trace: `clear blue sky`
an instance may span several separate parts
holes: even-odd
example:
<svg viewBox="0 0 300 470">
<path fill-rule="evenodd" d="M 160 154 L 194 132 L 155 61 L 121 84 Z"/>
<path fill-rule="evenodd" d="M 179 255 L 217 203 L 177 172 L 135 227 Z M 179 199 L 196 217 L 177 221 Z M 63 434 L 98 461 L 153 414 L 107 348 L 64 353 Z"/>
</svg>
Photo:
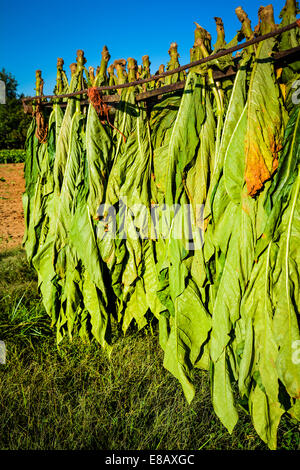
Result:
<svg viewBox="0 0 300 470">
<path fill-rule="evenodd" d="M 75 61 L 76 49 L 84 49 L 88 65 L 96 66 L 100 63 L 103 44 L 107 45 L 111 55 L 111 61 L 120 58 L 134 57 L 141 64 L 141 57 L 147 53 L 150 57 L 152 74 L 156 71 L 161 63 L 167 64 L 169 44 L 173 41 L 177 41 L 181 65 L 189 62 L 189 51 L 193 44 L 194 26 L 193 22 L 196 21 L 211 33 L 214 43 L 216 38 L 214 16 L 222 17 L 225 26 L 226 40 L 229 41 L 241 26 L 234 11 L 237 6 L 242 6 L 248 14 L 254 28 L 257 23 L 257 11 L 261 5 L 270 4 L 261 0 L 208 0 L 204 1 L 186 0 L 135 2 L 128 0 L 101 1 L 81 0 L 54 0 L 50 1 L 40 0 L 0 0 L 1 9 L 0 22 L 0 69 L 4 68 L 13 74 L 19 83 L 18 92 L 28 95 L 34 94 L 35 69 L 41 69 L 45 84 L 44 93 L 52 93 L 55 82 L 57 57 L 64 58 L 66 70 L 69 76 L 69 64 Z M 273 0 L 275 22 L 279 22 L 279 14 L 286 0 Z"/>
</svg>

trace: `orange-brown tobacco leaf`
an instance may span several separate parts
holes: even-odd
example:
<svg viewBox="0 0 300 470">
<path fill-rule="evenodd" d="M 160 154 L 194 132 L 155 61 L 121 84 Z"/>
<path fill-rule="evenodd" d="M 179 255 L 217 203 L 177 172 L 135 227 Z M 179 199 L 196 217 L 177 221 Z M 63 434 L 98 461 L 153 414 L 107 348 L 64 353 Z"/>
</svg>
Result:
<svg viewBox="0 0 300 470">
<path fill-rule="evenodd" d="M 246 162 L 245 179 L 246 181 L 248 194 L 253 198 L 263 187 L 265 182 L 270 179 L 278 167 L 278 154 L 282 148 L 280 143 L 276 142 L 273 137 L 269 144 L 270 152 L 273 158 L 272 159 L 270 169 L 267 164 L 260 149 L 253 141 L 250 146 L 246 147 L 246 153 L 247 157 Z"/>
</svg>

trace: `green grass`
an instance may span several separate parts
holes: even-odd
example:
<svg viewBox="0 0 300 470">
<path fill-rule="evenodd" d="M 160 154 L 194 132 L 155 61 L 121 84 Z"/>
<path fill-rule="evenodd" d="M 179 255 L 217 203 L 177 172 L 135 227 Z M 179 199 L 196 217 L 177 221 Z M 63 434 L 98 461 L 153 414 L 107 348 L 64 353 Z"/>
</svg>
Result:
<svg viewBox="0 0 300 470">
<path fill-rule="evenodd" d="M 234 449 L 243 450 L 266 449 L 265 444 L 258 437 L 247 414 L 240 410 L 240 421 L 230 436 L 213 412 L 207 373 L 198 370 L 195 377 L 197 393 L 195 399 L 189 407 L 176 379 L 162 367 L 163 358 L 156 331 L 132 331 L 126 338 L 115 331 L 113 351 L 109 359 L 96 343 L 86 344 L 76 337 L 72 342 L 66 340 L 57 348 L 55 341 L 55 334 L 46 315 L 38 294 L 35 272 L 28 266 L 23 249 L 0 254 L 0 339 L 5 340 L 7 349 L 7 365 L 0 365 L 0 449 L 18 450 L 99 449 L 127 450 L 140 449 L 161 450 Z M 299 449 L 299 425 L 284 417 L 280 426 L 278 449 Z"/>
<path fill-rule="evenodd" d="M 6 150 L 8 149 L 2 150 L 4 149 L 0 150 L 0 164 L 3 163 L 21 163 L 25 161 L 25 158 L 26 154 L 25 150 L 12 149 Z"/>
</svg>

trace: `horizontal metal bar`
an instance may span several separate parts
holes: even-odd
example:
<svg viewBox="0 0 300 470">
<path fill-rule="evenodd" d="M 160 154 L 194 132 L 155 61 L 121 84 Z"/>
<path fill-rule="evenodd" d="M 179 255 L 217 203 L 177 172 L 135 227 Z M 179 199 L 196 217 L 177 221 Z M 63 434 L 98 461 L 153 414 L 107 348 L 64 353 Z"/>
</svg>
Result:
<svg viewBox="0 0 300 470">
<path fill-rule="evenodd" d="M 159 88 L 140 93 L 136 95 L 136 101 L 141 101 L 153 98 L 166 93 L 178 90 L 184 89 L 185 84 L 185 80 L 169 85 L 163 86 Z M 295 47 L 284 51 L 276 52 L 273 56 L 273 60 L 276 62 L 287 62 L 292 59 L 293 61 L 293 56 L 299 55 L 300 51 L 300 46 Z M 216 80 L 221 80 L 232 77 L 236 74 L 238 67 L 238 60 L 237 63 L 236 71 L 231 65 L 225 73 L 220 71 L 213 71 L 213 78 Z M 113 95 L 103 95 L 102 98 L 104 102 L 113 104 L 117 104 L 120 99 L 120 94 L 115 94 Z M 23 101 L 24 113 L 32 113 L 32 107 L 26 104 L 24 98 Z M 41 101 L 40 105 L 44 107 L 52 107 L 54 103 L 49 101 Z M 89 105 L 89 100 L 84 99 L 80 101 L 81 105 Z M 67 103 L 63 102 L 58 104 L 64 108 Z M 47 96 L 43 96 L 44 100 L 48 97 Z M 56 100 L 58 97 L 55 94 Z"/>
</svg>

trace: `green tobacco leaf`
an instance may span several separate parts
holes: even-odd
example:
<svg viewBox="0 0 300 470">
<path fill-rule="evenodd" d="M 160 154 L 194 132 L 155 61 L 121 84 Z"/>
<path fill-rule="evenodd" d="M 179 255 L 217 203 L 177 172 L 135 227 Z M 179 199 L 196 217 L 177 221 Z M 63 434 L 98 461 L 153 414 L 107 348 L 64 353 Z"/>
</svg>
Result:
<svg viewBox="0 0 300 470">
<path fill-rule="evenodd" d="M 300 244 L 300 172 L 298 166 L 298 177 L 294 184 L 289 203 L 282 217 L 282 222 L 278 228 L 275 239 L 274 252 L 275 263 L 274 270 L 273 293 L 273 301 L 275 308 L 273 323 L 273 329 L 275 337 L 279 350 L 276 366 L 280 380 L 282 381 L 290 395 L 295 398 L 300 398 L 300 364 L 295 358 L 295 346 L 300 339 L 299 328 L 299 316 L 300 304 L 299 300 L 300 284 L 299 278 L 300 252 L 299 248 Z"/>
<path fill-rule="evenodd" d="M 102 229 L 103 224 L 109 224 L 110 216 L 99 223 L 100 250 L 109 267 L 114 291 L 119 300 L 117 309 L 119 321 L 123 321 L 123 328 L 125 332 L 133 319 L 141 329 L 147 323 L 145 316 L 149 310 L 157 316 L 161 308 L 156 292 L 158 285 L 158 281 L 153 248 L 147 241 L 150 235 L 151 179 L 152 153 L 149 128 L 144 105 L 134 105 L 134 94 L 131 92 L 123 97 L 128 101 L 124 105 L 124 115 L 126 119 L 121 120 L 126 126 L 127 138 L 126 143 L 117 144 L 114 163 L 109 179 L 106 197 L 106 208 L 111 204 L 116 204 L 116 231 L 118 239 L 113 239 L 105 235 L 105 230 Z M 125 115 L 130 111 L 130 117 Z"/>
<path fill-rule="evenodd" d="M 201 347 L 206 340 L 211 327 L 211 320 L 199 297 L 197 289 L 193 282 L 190 281 L 183 293 L 177 297 L 175 304 L 175 316 L 172 320 L 171 325 L 171 331 L 165 347 L 164 366 L 169 371 L 180 381 L 187 399 L 190 403 L 195 395 L 191 372 L 200 354 Z"/>
<path fill-rule="evenodd" d="M 215 412 L 221 421 L 231 434 L 238 420 L 238 415 L 235 407 L 231 383 L 228 368 L 226 361 L 226 354 L 224 350 L 222 354 L 214 364 L 213 369 L 213 392 L 212 399 Z"/>
<path fill-rule="evenodd" d="M 173 96 L 165 95 L 163 99 L 157 104 L 155 104 L 151 110 L 150 124 L 151 130 L 151 138 L 154 151 L 159 148 L 168 143 L 177 114 L 179 109 L 181 98 L 180 96 Z"/>
<path fill-rule="evenodd" d="M 289 413 L 292 417 L 293 418 L 299 421 L 300 421 L 300 400 L 298 399 L 294 401 L 293 405 L 288 411 Z"/>
<path fill-rule="evenodd" d="M 43 301 L 44 306 L 47 313 L 50 317 L 52 321 L 52 325 L 55 325 L 58 315 L 57 308 L 59 304 L 59 292 L 55 283 L 56 274 L 53 265 L 52 261 L 53 257 L 53 238 L 47 240 L 47 241 L 33 258 L 33 265 L 36 270 L 38 274 L 38 284 L 40 291 L 42 295 Z"/>
<path fill-rule="evenodd" d="M 39 197 L 35 201 L 37 213 L 32 218 L 37 226 L 41 225 L 39 232 L 39 243 L 37 251 L 32 260 L 33 265 L 38 273 L 39 283 L 39 289 L 42 295 L 44 306 L 54 325 L 58 316 L 59 297 L 60 293 L 55 282 L 56 274 L 53 265 L 53 250 L 54 242 L 53 231 L 56 221 L 56 200 L 54 192 L 53 166 L 56 154 L 56 144 L 62 122 L 63 114 L 59 105 L 54 104 L 53 109 L 49 118 L 47 144 L 42 147 L 43 151 L 43 157 L 40 162 L 40 175 L 36 187 L 36 193 Z"/>
<path fill-rule="evenodd" d="M 53 181 L 50 166 L 48 147 L 46 143 L 41 143 L 38 150 L 39 168 L 39 172 L 35 184 L 35 191 L 33 197 L 31 198 L 30 221 L 28 228 L 28 239 L 26 243 L 26 248 L 28 259 L 31 260 L 37 252 L 44 242 L 46 237 L 48 228 L 47 211 L 48 200 L 53 190 Z"/>
<path fill-rule="evenodd" d="M 82 310 L 81 298 L 81 294 L 80 290 L 82 274 L 78 265 L 79 261 L 72 247 L 69 244 L 66 248 L 65 259 L 66 257 L 66 273 L 63 282 L 61 299 L 60 300 L 61 306 L 56 325 L 57 331 L 57 340 L 58 344 L 62 340 L 66 329 L 70 339 L 72 339 L 73 331 Z"/>
<path fill-rule="evenodd" d="M 27 132 L 25 147 L 26 157 L 25 155 L 24 173 L 26 190 L 22 197 L 23 207 L 24 212 L 25 230 L 23 238 L 23 245 L 26 251 L 27 257 L 30 262 L 33 250 L 32 246 L 36 246 L 35 234 L 33 227 L 32 215 L 34 208 L 34 197 L 36 190 L 36 186 L 39 173 L 40 170 L 38 157 L 39 143 L 35 135 L 36 129 L 36 121 L 34 118 L 31 122 Z"/>
<path fill-rule="evenodd" d="M 266 248 L 271 253 L 273 262 L 271 267 L 273 274 L 269 295 L 271 297 L 274 311 L 272 329 L 279 352 L 276 361 L 277 372 L 280 379 L 285 385 L 289 393 L 293 397 L 299 396 L 300 387 L 299 366 L 293 363 L 293 346 L 299 337 L 299 327 L 297 321 L 297 314 L 299 310 L 299 230 L 299 169 L 300 147 L 299 133 L 300 119 L 300 109 L 298 106 L 293 113 L 286 128 L 284 146 L 278 171 L 267 193 L 267 208 L 271 209 L 266 222 L 263 235 L 258 242 L 256 249 L 256 256 L 259 256 L 259 265 L 266 257 L 265 252 Z M 254 296 L 257 291 L 253 288 Z"/>
<path fill-rule="evenodd" d="M 258 434 L 264 442 L 266 442 L 271 450 L 275 450 L 277 446 L 277 430 L 284 410 L 280 406 L 278 402 L 272 403 L 268 399 L 259 386 L 257 384 L 251 392 L 250 397 L 250 410 L 254 426 Z"/>
<path fill-rule="evenodd" d="M 65 248 L 68 244 L 70 224 L 74 213 L 75 199 L 77 184 L 77 179 L 80 174 L 80 163 L 82 156 L 82 147 L 80 139 L 80 134 L 84 121 L 82 114 L 76 111 L 72 119 L 70 135 L 70 142 L 63 182 L 60 194 L 57 220 L 56 224 L 55 247 L 55 264 L 57 273 L 63 278 L 66 272 Z"/>
<path fill-rule="evenodd" d="M 89 191 L 87 203 L 92 216 L 95 216 L 98 208 L 101 203 L 103 203 L 107 181 L 111 165 L 111 139 L 99 118 L 92 104 L 90 104 L 88 112 L 86 128 L 86 155 L 88 167 L 88 185 Z"/>
<path fill-rule="evenodd" d="M 94 230 L 90 214 L 85 199 L 77 199 L 77 206 L 73 217 L 70 226 L 69 236 L 73 246 L 75 247 L 77 253 L 94 284 L 98 287 L 102 293 L 104 299 L 106 300 L 106 290 L 103 278 L 103 274 L 101 265 L 102 263 L 97 244 Z"/>
<path fill-rule="evenodd" d="M 228 107 L 224 121 L 219 149 L 215 157 L 215 162 L 208 191 L 207 201 L 205 207 L 204 217 L 207 218 L 211 213 L 211 208 L 221 174 L 222 174 L 225 155 L 231 138 L 237 123 L 244 109 L 247 97 L 246 94 L 246 86 L 247 72 L 249 59 L 245 58 L 237 73 L 234 83 Z"/>
<path fill-rule="evenodd" d="M 168 164 L 168 148 L 170 139 L 180 104 L 181 98 L 180 96 L 168 96 L 167 94 L 161 102 L 153 106 L 150 118 L 151 140 L 153 151 L 153 173 L 154 183 L 152 191 L 152 199 L 157 202 L 163 204 L 166 191 Z"/>
<path fill-rule="evenodd" d="M 149 307 L 150 311 L 158 318 L 160 313 L 164 310 L 162 303 L 161 303 L 157 294 L 160 286 L 158 276 L 158 271 L 155 260 L 155 251 L 154 242 L 151 240 L 144 240 L 142 250 L 143 248 L 143 260 L 142 258 L 143 268 L 142 273 L 144 286 L 146 297 L 146 303 Z"/>
<path fill-rule="evenodd" d="M 107 336 L 109 330 L 110 318 L 110 314 L 106 306 L 103 301 L 103 297 L 92 280 L 87 270 L 84 271 L 83 292 L 83 301 L 85 307 L 89 313 L 92 330 L 93 335 L 103 348 L 107 348 L 109 339 Z"/>
<path fill-rule="evenodd" d="M 264 233 L 257 243 L 256 252 L 257 257 L 264 250 L 273 237 L 281 218 L 281 214 L 289 199 L 291 190 L 298 173 L 298 168 L 300 160 L 300 106 L 296 106 L 288 122 L 285 130 L 283 148 L 281 155 L 277 172 L 267 193 L 265 207 L 269 214 L 264 229 Z"/>
<path fill-rule="evenodd" d="M 214 169 L 215 147 L 216 124 L 210 95 L 203 85 L 202 102 L 202 106 L 205 107 L 205 118 L 202 123 L 199 137 L 200 141 L 195 163 L 188 172 L 187 177 L 186 186 L 189 198 L 193 206 L 194 213 L 196 216 L 196 207 L 205 203 L 210 182 L 210 178 Z"/>
<path fill-rule="evenodd" d="M 68 156 L 69 144 L 70 140 L 72 118 L 75 112 L 76 104 L 74 99 L 70 99 L 68 102 L 61 126 L 60 133 L 57 140 L 56 149 L 56 158 L 55 158 L 53 171 L 56 190 L 59 194 L 63 183 L 65 168 Z"/>
<path fill-rule="evenodd" d="M 139 277 L 135 283 L 130 296 L 127 301 L 125 311 L 123 315 L 123 319 L 122 328 L 125 333 L 133 320 L 135 320 L 139 329 L 143 328 L 147 325 L 147 321 L 145 317 L 148 310 L 147 302 L 145 292 L 144 286 L 142 281 Z"/>
<path fill-rule="evenodd" d="M 224 161 L 224 182 L 226 190 L 230 198 L 233 202 L 238 203 L 241 201 L 242 192 L 244 184 L 244 179 L 245 161 L 243 143 L 245 138 L 247 126 L 247 103 L 233 131 L 233 132 L 226 151 Z"/>
<path fill-rule="evenodd" d="M 216 362 L 229 342 L 231 330 L 238 319 L 241 299 L 249 278 L 254 258 L 254 250 L 255 236 L 253 227 L 255 218 L 255 204 L 248 199 L 244 198 L 243 204 L 236 206 L 235 212 L 232 216 L 234 223 L 228 219 L 232 231 L 227 251 L 224 265 L 221 275 L 213 307 L 212 318 L 213 326 L 211 338 L 211 348 L 210 348 L 212 360 Z"/>
<path fill-rule="evenodd" d="M 189 236 L 187 228 L 188 220 L 183 210 L 177 212 L 174 206 L 171 212 L 171 224 L 165 247 L 165 256 L 166 264 L 162 263 L 161 268 L 161 276 L 167 267 L 169 274 L 164 278 L 169 280 L 169 288 L 164 285 L 162 301 L 165 305 L 170 301 L 174 306 L 174 316 L 171 320 L 171 331 L 166 344 L 164 366 L 169 370 L 179 379 L 187 398 L 190 402 L 194 395 L 194 390 L 191 373 L 210 328 L 210 319 L 202 303 L 199 291 L 191 280 L 187 280 L 189 270 L 185 260 L 188 254 L 187 244 Z M 196 158 L 199 141 L 200 128 L 205 116 L 202 104 L 202 92 L 203 82 L 202 77 L 194 73 L 189 73 L 180 106 L 169 142 L 168 155 L 168 166 L 166 192 L 166 203 L 170 206 L 180 203 L 182 209 L 188 201 L 183 183 L 187 166 Z M 201 324 L 204 329 L 201 335 Z M 182 237 L 177 237 L 179 231 Z"/>
<path fill-rule="evenodd" d="M 247 323 L 247 334 L 245 338 L 245 345 L 240 366 L 239 386 L 242 393 L 246 393 L 253 370 L 258 371 L 261 381 L 260 388 L 249 395 L 252 402 L 252 416 L 256 430 L 264 441 L 272 448 L 276 448 L 276 434 L 279 421 L 283 411 L 280 404 L 279 380 L 283 383 L 290 396 L 299 399 L 300 383 L 300 368 L 295 358 L 295 351 L 294 346 L 298 344 L 299 338 L 299 327 L 296 314 L 299 310 L 299 243 L 300 223 L 299 198 L 300 180 L 299 175 L 293 186 L 288 202 L 280 218 L 281 222 L 267 248 L 263 251 L 254 267 L 241 307 L 241 315 Z M 250 320 L 252 324 L 254 337 L 251 332 Z"/>
<path fill-rule="evenodd" d="M 170 291 L 173 302 L 183 292 L 188 271 L 182 261 L 187 256 L 187 250 L 185 246 L 185 240 L 178 239 L 177 229 L 179 229 L 182 235 L 187 236 L 185 226 L 187 222 L 182 211 L 175 216 L 174 204 L 180 203 L 182 208 L 188 201 L 184 188 L 184 183 L 186 167 L 195 159 L 199 140 L 200 127 L 205 117 L 202 102 L 202 90 L 203 84 L 202 77 L 194 73 L 190 73 L 187 80 L 180 106 L 169 142 L 168 152 L 166 193 L 165 202 L 172 209 L 171 214 L 172 225 L 169 229 L 169 238 L 166 244 L 166 256 L 169 261 L 170 267 Z"/>
<path fill-rule="evenodd" d="M 120 200 L 120 186 L 124 183 L 128 164 L 131 164 L 132 159 L 128 159 L 128 152 L 131 146 L 135 144 L 134 139 L 130 136 L 136 124 L 137 111 L 135 105 L 135 101 L 134 92 L 130 88 L 124 90 L 122 93 L 119 107 L 116 114 L 114 125 L 126 138 L 126 142 L 124 142 L 122 135 L 118 132 L 114 130 L 113 141 L 114 147 L 113 160 L 113 164 L 109 175 L 106 192 L 106 198 L 105 202 L 109 205 L 114 205 Z"/>
<path fill-rule="evenodd" d="M 278 401 L 279 386 L 278 381 L 278 374 L 276 368 L 276 363 L 278 355 L 278 349 L 275 338 L 272 325 L 273 317 L 273 312 L 271 295 L 272 283 L 271 275 L 272 269 L 271 251 L 269 247 L 252 271 L 250 280 L 245 298 L 243 300 L 241 317 L 252 318 L 252 322 L 254 334 L 254 347 L 255 349 L 257 368 L 260 374 L 262 384 L 269 399 L 273 402 Z M 245 362 L 249 364 L 249 357 L 242 355 L 243 370 L 245 370 Z M 242 382 L 242 375 L 240 379 L 240 385 Z"/>
<path fill-rule="evenodd" d="M 58 104 L 54 104 L 53 109 L 50 115 L 49 120 L 48 127 L 47 146 L 49 161 L 49 165 L 53 173 L 53 167 L 56 155 L 56 147 L 57 141 L 60 131 L 64 115 L 62 109 Z"/>
<path fill-rule="evenodd" d="M 82 303 L 81 286 L 82 286 L 80 261 L 77 253 L 70 240 L 70 231 L 73 218 L 77 204 L 77 197 L 78 189 L 82 180 L 83 167 L 82 162 L 85 154 L 84 137 L 84 118 L 80 111 L 76 111 L 72 118 L 70 136 L 68 155 L 59 200 L 57 196 L 58 213 L 54 231 L 54 266 L 57 273 L 62 291 L 60 312 L 57 321 L 57 341 L 61 341 L 65 332 L 66 328 L 70 336 L 82 313 Z"/>
<path fill-rule="evenodd" d="M 199 144 L 199 139 L 200 127 L 205 117 L 202 101 L 202 77 L 196 74 L 191 72 L 188 76 L 180 106 L 173 128 L 169 143 L 168 158 L 168 164 L 166 200 L 166 204 L 171 205 L 178 202 L 183 191 L 183 181 L 184 173 L 187 167 L 196 157 L 196 150 Z"/>
<path fill-rule="evenodd" d="M 158 317 L 161 306 L 156 293 L 158 289 L 158 278 L 155 263 L 153 243 L 147 240 L 151 235 L 150 217 L 151 199 L 150 183 L 151 179 L 152 152 L 150 142 L 150 135 L 144 107 L 139 105 L 139 115 L 136 121 L 136 129 L 132 135 L 133 141 L 128 156 L 132 163 L 127 167 L 126 180 L 122 186 L 120 192 L 122 197 L 126 198 L 126 225 L 128 236 L 126 242 L 126 248 L 129 254 L 127 264 L 122 277 L 122 281 L 124 285 L 124 301 L 129 302 L 125 312 L 126 324 L 130 316 L 136 320 L 140 329 L 145 323 L 145 316 L 148 310 Z M 132 295 L 135 303 L 139 302 L 140 306 L 136 306 L 136 315 L 132 309 Z M 131 158 L 131 150 L 134 150 L 134 158 Z M 140 296 L 140 301 L 138 301 L 138 291 Z M 135 150 L 133 143 L 136 145 Z"/>
<path fill-rule="evenodd" d="M 300 35 L 299 28 L 294 28 L 288 31 L 287 31 L 280 35 L 279 40 L 279 45 L 278 47 L 280 51 L 283 51 L 299 46 L 300 39 Z M 287 0 L 285 5 L 280 14 L 280 18 L 282 18 L 282 23 L 281 21 L 280 27 L 284 27 L 290 24 L 295 22 L 297 19 L 297 14 L 299 14 L 298 2 L 294 0 Z M 296 79 L 298 74 L 300 73 L 300 60 L 296 61 L 293 61 L 289 64 L 288 64 L 283 68 L 282 75 L 283 82 L 286 83 L 291 80 Z"/>
<path fill-rule="evenodd" d="M 244 123 L 243 112 L 245 112 L 247 72 L 251 61 L 247 54 L 243 59 L 235 80 L 230 100 L 225 117 L 222 132 L 220 144 L 216 154 L 214 166 L 210 179 L 210 183 L 207 197 L 204 209 L 204 216 L 205 222 L 210 221 L 204 234 L 204 244 L 203 251 L 206 264 L 206 269 L 211 272 L 215 269 L 215 264 L 220 265 L 218 258 L 219 249 L 223 254 L 226 254 L 235 216 L 236 208 L 234 203 L 240 203 L 240 195 L 239 193 L 242 189 L 241 181 L 243 177 L 242 172 L 241 174 L 244 157 L 239 150 L 241 145 L 243 145 L 243 133 L 242 124 Z M 213 281 L 217 284 L 212 287 L 213 291 L 217 291 L 219 274 Z M 226 156 L 226 177 L 224 175 L 224 164 Z M 232 176 L 231 168 L 235 168 L 235 172 Z M 212 295 L 212 303 L 213 305 L 215 295 Z"/>
<path fill-rule="evenodd" d="M 57 139 L 56 150 L 56 154 L 53 171 L 54 177 L 55 187 L 58 194 L 59 194 L 63 183 L 64 176 L 68 155 L 69 147 L 71 136 L 71 129 L 72 119 L 74 114 L 76 110 L 76 99 L 72 98 L 68 98 L 67 106 L 60 127 L 60 131 Z M 74 92 L 78 86 L 78 76 L 73 74 L 71 81 L 69 92 Z"/>
</svg>

